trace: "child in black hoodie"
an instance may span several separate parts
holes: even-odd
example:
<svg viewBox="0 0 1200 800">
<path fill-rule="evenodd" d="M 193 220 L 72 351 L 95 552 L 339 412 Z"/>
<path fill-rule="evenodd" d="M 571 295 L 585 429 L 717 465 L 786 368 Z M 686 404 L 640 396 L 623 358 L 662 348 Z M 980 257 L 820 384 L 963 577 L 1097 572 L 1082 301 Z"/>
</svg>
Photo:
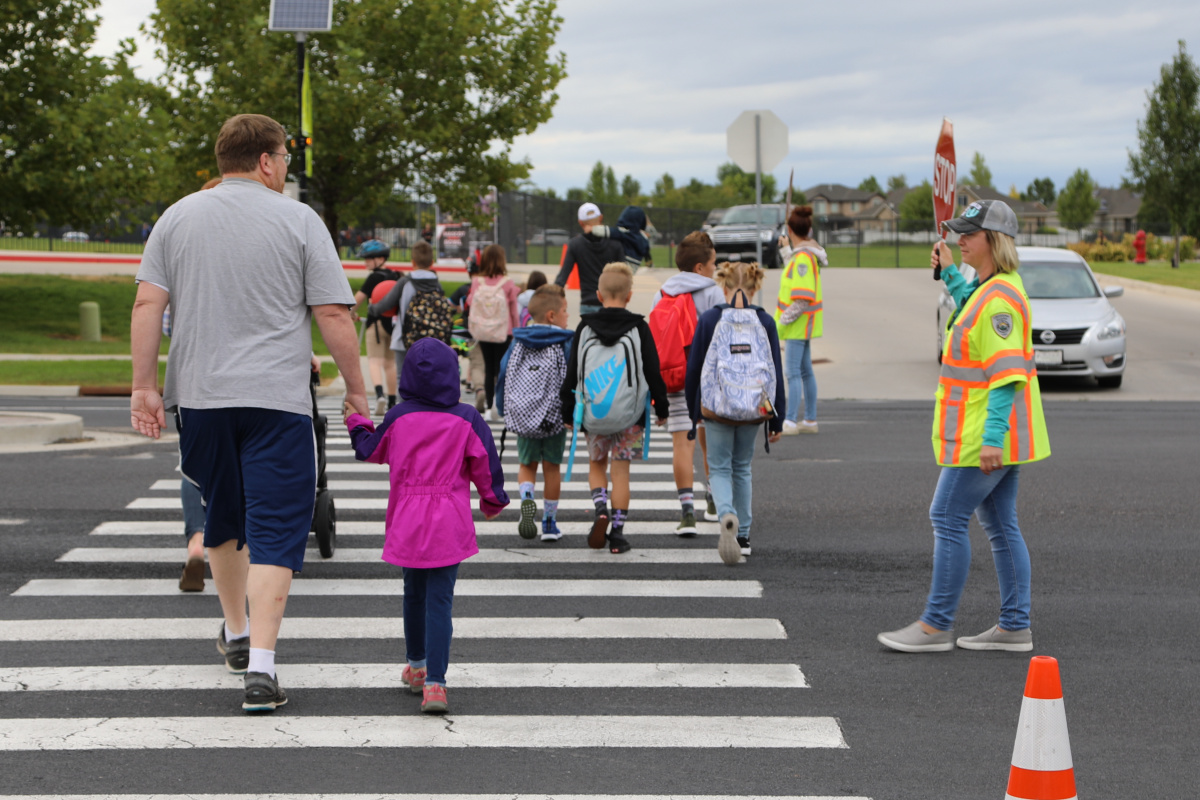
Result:
<svg viewBox="0 0 1200 800">
<path fill-rule="evenodd" d="M 597 296 L 603 307 L 599 311 L 583 315 L 571 345 L 571 357 L 561 395 L 564 421 L 569 428 L 576 424 L 577 401 L 584 404 L 580 428 L 586 432 L 589 457 L 589 483 L 595 508 L 595 520 L 587 543 L 593 548 L 604 547 L 606 534 L 610 553 L 625 553 L 631 548 L 623 533 L 630 500 L 630 462 L 642 455 L 644 399 L 648 393 L 659 426 L 665 425 L 669 414 L 667 391 L 660 373 L 659 358 L 650 329 L 643 316 L 629 312 L 626 307 L 632 297 L 633 274 L 627 263 L 608 263 L 598 281 Z M 612 458 L 612 529 L 609 533 L 608 461 Z M 632 424 L 620 424 L 617 430 L 611 431 L 612 417 Z M 610 356 L 596 357 L 607 348 Z M 588 419 L 595 431 L 587 431 Z"/>
</svg>

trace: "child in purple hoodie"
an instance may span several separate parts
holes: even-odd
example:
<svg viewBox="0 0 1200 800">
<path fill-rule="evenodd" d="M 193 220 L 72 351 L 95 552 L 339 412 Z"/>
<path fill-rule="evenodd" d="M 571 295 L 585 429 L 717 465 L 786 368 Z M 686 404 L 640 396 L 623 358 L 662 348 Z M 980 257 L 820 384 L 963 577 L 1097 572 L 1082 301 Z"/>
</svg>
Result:
<svg viewBox="0 0 1200 800">
<path fill-rule="evenodd" d="M 370 420 L 354 412 L 345 419 L 358 460 L 389 465 L 390 486 L 382 560 L 403 568 L 404 586 L 403 611 L 407 662 L 400 679 L 415 693 L 423 693 L 422 712 L 447 711 L 445 680 L 452 630 L 452 599 L 459 563 L 478 552 L 471 510 L 470 484 L 474 483 L 480 494 L 480 511 L 491 520 L 510 502 L 503 488 L 503 473 L 490 428 L 473 406 L 461 403 L 457 355 L 440 340 L 424 337 L 409 347 L 400 378 L 400 394 L 405 400 L 388 411 L 377 431 Z"/>
</svg>

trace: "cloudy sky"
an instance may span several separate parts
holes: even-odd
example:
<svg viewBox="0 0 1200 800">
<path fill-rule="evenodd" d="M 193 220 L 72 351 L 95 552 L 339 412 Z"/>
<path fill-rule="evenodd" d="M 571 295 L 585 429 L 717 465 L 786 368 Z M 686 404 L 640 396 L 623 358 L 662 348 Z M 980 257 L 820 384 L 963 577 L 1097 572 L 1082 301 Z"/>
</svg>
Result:
<svg viewBox="0 0 1200 800">
<path fill-rule="evenodd" d="M 1136 123 L 1144 115 L 1145 95 L 1182 37 L 1195 58 L 1200 54 L 1200 4 L 1193 0 L 1159 0 L 1155 3 L 1049 0 L 988 3 L 864 0 L 825 3 L 767 0 L 560 0 L 564 22 L 557 46 L 567 54 L 569 76 L 559 87 L 560 99 L 551 122 L 514 144 L 515 155 L 532 160 L 534 183 L 562 190 L 583 184 L 596 159 L 650 187 L 666 171 L 682 183 L 695 176 L 710 182 L 726 156 L 726 128 L 743 109 L 771 109 L 789 126 L 789 154 L 774 172 L 782 182 L 794 167 L 797 187 L 833 182 L 855 185 L 865 176 L 905 173 L 912 183 L 928 176 L 942 115 L 954 120 L 960 172 L 966 172 L 972 151 L 984 153 L 998 188 L 1025 187 L 1032 178 L 1049 175 L 1059 188 L 1077 167 L 1086 167 L 1101 185 L 1116 185 L 1127 168 L 1127 149 L 1136 143 Z M 152 12 L 154 0 L 103 0 L 99 52 L 110 52 Z M 150 78 L 160 70 L 144 42 L 138 56 L 139 73 Z"/>
</svg>

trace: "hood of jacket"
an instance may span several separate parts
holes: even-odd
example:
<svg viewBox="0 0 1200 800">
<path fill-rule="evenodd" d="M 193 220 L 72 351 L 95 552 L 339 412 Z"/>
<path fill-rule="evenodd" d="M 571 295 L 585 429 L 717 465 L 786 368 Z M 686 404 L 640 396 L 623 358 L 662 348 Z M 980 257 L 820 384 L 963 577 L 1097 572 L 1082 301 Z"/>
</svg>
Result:
<svg viewBox="0 0 1200 800">
<path fill-rule="evenodd" d="M 663 283 L 661 291 L 665 295 L 678 296 L 682 294 L 705 290 L 716 285 L 713 279 L 693 272 L 681 272 L 672 276 Z"/>
<path fill-rule="evenodd" d="M 617 226 L 628 230 L 632 232 L 639 232 L 644 230 L 647 226 L 647 216 L 642 208 L 635 206 L 628 206 L 622 212 L 618 219 Z"/>
<path fill-rule="evenodd" d="M 569 343 L 574 335 L 574 331 L 567 328 L 561 328 L 551 325 L 534 325 L 516 329 L 513 332 L 513 338 L 524 346 L 531 349 L 543 349 L 550 346 Z"/>
<path fill-rule="evenodd" d="M 603 255 L 608 246 L 608 239 L 597 236 L 589 232 L 585 233 L 581 233 L 574 236 L 574 240 L 579 241 L 591 251 L 599 255 Z"/>
<path fill-rule="evenodd" d="M 440 288 L 440 284 L 435 273 L 430 270 L 416 270 L 410 274 L 409 278 L 413 286 L 414 290 L 422 292 L 436 291 Z"/>
<path fill-rule="evenodd" d="M 599 311 L 583 315 L 582 322 L 592 329 L 603 345 L 610 346 L 616 343 L 622 335 L 638 326 L 645 318 L 641 315 L 633 313 L 623 308 L 603 308 Z"/>
<path fill-rule="evenodd" d="M 420 399 L 437 406 L 452 407 L 460 403 L 461 393 L 458 358 L 454 350 L 439 340 L 431 338 L 423 338 L 416 341 L 407 351 L 400 379 L 400 394 L 406 399 Z"/>
</svg>

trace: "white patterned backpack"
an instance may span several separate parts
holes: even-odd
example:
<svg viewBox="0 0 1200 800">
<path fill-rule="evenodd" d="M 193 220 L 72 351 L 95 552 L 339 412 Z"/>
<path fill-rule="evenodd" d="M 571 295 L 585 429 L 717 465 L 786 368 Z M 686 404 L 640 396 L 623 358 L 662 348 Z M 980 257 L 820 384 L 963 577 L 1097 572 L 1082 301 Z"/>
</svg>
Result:
<svg viewBox="0 0 1200 800">
<path fill-rule="evenodd" d="M 774 416 L 773 400 L 776 392 L 777 378 L 768 335 L 754 308 L 725 308 L 714 330 L 704 362 L 700 380 L 702 414 L 705 418 L 731 425 L 761 424 Z"/>
</svg>

